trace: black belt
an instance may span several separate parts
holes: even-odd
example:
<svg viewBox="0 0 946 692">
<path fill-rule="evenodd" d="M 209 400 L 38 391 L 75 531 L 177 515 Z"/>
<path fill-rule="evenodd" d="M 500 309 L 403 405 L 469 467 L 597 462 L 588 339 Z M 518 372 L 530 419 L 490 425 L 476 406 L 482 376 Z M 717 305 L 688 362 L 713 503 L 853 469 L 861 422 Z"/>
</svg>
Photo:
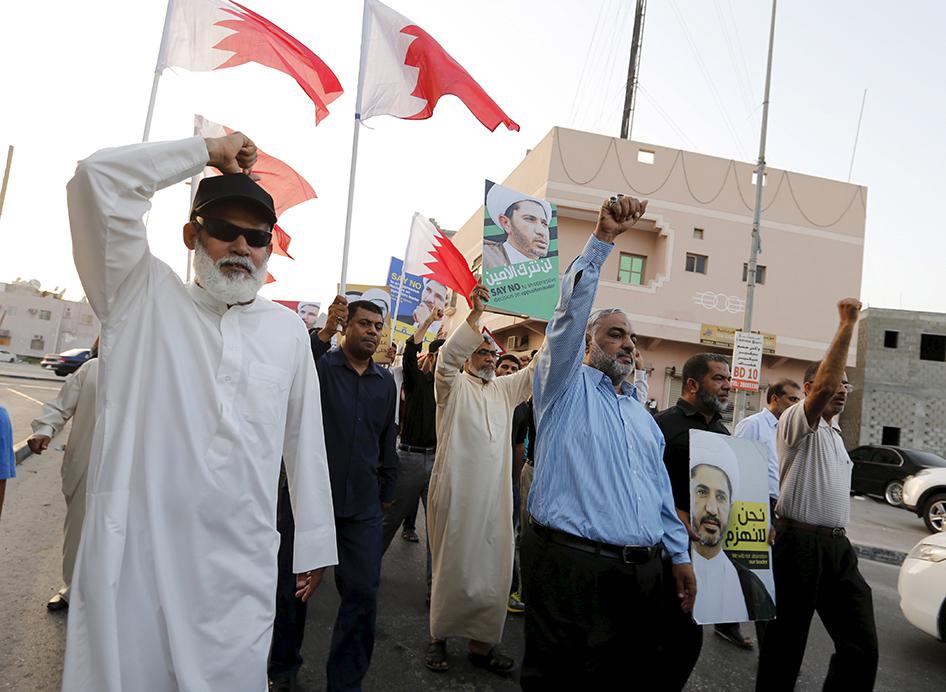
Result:
<svg viewBox="0 0 946 692">
<path fill-rule="evenodd" d="M 846 530 L 841 527 L 828 527 L 810 524 L 780 517 L 776 519 L 775 525 L 780 531 L 786 528 L 791 528 L 813 533 L 839 538 L 846 536 Z"/>
<path fill-rule="evenodd" d="M 626 564 L 643 564 L 660 556 L 661 546 L 617 546 L 587 539 L 541 525 L 530 517 L 530 523 L 538 535 L 550 541 L 567 547 L 603 557 L 619 560 Z"/>
<path fill-rule="evenodd" d="M 409 445 L 401 443 L 397 446 L 399 450 L 413 453 L 422 454 L 432 453 L 436 451 L 436 446 L 426 447 Z"/>
</svg>

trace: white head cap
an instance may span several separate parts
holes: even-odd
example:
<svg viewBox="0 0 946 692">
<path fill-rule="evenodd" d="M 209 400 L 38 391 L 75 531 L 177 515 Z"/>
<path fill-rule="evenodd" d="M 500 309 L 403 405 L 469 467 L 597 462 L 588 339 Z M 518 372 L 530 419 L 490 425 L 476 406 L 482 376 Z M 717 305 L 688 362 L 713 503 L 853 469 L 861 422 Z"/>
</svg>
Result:
<svg viewBox="0 0 946 692">
<path fill-rule="evenodd" d="M 734 501 L 738 495 L 740 479 L 739 464 L 736 453 L 730 445 L 725 434 L 701 433 L 699 434 L 691 434 L 690 445 L 690 468 L 703 464 L 718 468 L 728 477 L 731 487 L 732 496 L 730 502 Z"/>
<path fill-rule="evenodd" d="M 487 193 L 486 204 L 487 211 L 490 217 L 496 225 L 500 225 L 499 217 L 505 214 L 509 207 L 520 201 L 532 201 L 542 206 L 546 215 L 546 219 L 550 224 L 552 217 L 551 204 L 544 200 L 537 199 L 506 187 L 494 184 Z"/>
</svg>

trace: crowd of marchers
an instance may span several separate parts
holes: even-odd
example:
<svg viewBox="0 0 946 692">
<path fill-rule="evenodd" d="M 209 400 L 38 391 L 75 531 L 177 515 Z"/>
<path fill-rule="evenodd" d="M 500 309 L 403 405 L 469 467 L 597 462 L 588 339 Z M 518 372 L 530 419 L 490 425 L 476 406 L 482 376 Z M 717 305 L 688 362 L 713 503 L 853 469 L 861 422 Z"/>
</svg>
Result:
<svg viewBox="0 0 946 692">
<path fill-rule="evenodd" d="M 602 202 L 594 232 L 562 277 L 560 299 L 541 348 L 526 358 L 501 353 L 480 327 L 490 291 L 478 284 L 468 297 L 472 310 L 448 335 L 426 336 L 444 312 L 433 305 L 398 353 L 380 338 L 389 316 L 376 302 L 335 297 L 322 328 L 305 325 L 295 313 L 256 295 L 265 280 L 276 215 L 272 199 L 253 179 L 256 145 L 239 133 L 103 150 L 82 161 L 67 188 L 76 268 L 103 329 L 95 352 L 36 418 L 29 447 L 41 454 L 70 418 L 73 425 L 63 461 L 64 526 L 63 587 L 46 606 L 69 613 L 63 687 L 67 692 L 293 690 L 301 666 L 307 604 L 330 565 L 340 600 L 325 668 L 328 691 L 361 690 L 374 650 L 382 556 L 395 537 L 418 541 L 413 522 L 421 501 L 426 522 L 429 629 L 425 665 L 438 674 L 450 670 L 446 639 L 465 638 L 472 664 L 502 677 L 517 674 L 522 689 L 683 689 L 700 655 L 703 633 L 692 612 L 699 587 L 691 564 L 719 556 L 725 517 L 714 502 L 697 503 L 691 516 L 691 484 L 711 482 L 712 460 L 690 467 L 689 430 L 730 434 L 723 422 L 731 387 L 728 358 L 711 352 L 694 355 L 683 366 L 681 399 L 655 416 L 648 409 L 647 375 L 629 316 L 620 308 L 593 309 L 601 269 L 618 239 L 646 212 L 646 202 L 618 194 Z M 871 690 L 877 670 L 877 643 L 871 595 L 847 536 L 851 466 L 836 423 L 850 388 L 843 368 L 861 304 L 843 298 L 836 333 L 823 359 L 809 367 L 801 384 L 786 379 L 768 386 L 765 408 L 737 424 L 734 435 L 759 441 L 767 448 L 775 599 L 746 587 L 745 621 L 756 621 L 755 643 L 738 622 L 715 625 L 715 632 L 737 647 L 759 649 L 756 690 L 792 690 L 799 675 L 812 616 L 817 611 L 835 645 L 824 689 Z M 200 181 L 182 240 L 194 253 L 195 281 L 186 284 L 149 250 L 143 218 L 156 191 L 197 174 L 209 164 L 223 174 Z M 525 658 L 517 662 L 499 648 L 508 613 L 524 616 Z"/>
</svg>

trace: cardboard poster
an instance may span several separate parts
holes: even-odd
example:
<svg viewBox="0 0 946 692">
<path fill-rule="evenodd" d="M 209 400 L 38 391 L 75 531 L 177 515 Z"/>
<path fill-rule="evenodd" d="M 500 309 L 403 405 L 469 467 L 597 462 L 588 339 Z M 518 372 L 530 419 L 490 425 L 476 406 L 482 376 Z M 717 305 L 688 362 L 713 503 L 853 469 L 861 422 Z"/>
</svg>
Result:
<svg viewBox="0 0 946 692">
<path fill-rule="evenodd" d="M 273 301 L 286 307 L 296 312 L 306 325 L 307 329 L 311 330 L 318 325 L 321 312 L 321 303 L 318 301 L 298 301 L 276 300 Z"/>
<path fill-rule="evenodd" d="M 482 280 L 490 291 L 489 311 L 506 314 L 525 315 L 544 320 L 550 320 L 559 298 L 557 215 L 555 207 L 547 202 L 486 180 L 483 247 Z"/>
<path fill-rule="evenodd" d="M 697 430 L 690 430 L 690 528 L 699 535 L 699 540 L 691 539 L 691 557 L 697 581 L 697 595 L 692 616 L 699 625 L 773 619 L 775 615 L 775 596 L 768 536 L 771 523 L 767 474 L 768 460 L 766 448 L 760 442 Z"/>
<path fill-rule="evenodd" d="M 390 363 L 386 353 L 390 342 L 390 314 L 392 307 L 391 297 L 387 286 L 355 284 L 347 283 L 345 295 L 349 304 L 357 300 L 368 300 L 378 305 L 382 311 L 382 320 L 385 324 L 379 339 L 379 346 L 373 358 L 376 363 Z M 341 287 L 337 285 L 337 291 Z"/>
<path fill-rule="evenodd" d="M 431 279 L 421 277 L 411 274 L 405 274 L 401 284 L 402 260 L 392 256 L 389 267 L 387 288 L 392 299 L 392 306 L 397 312 L 394 318 L 394 342 L 400 344 L 412 337 L 418 325 L 426 319 L 432 310 L 439 309 L 443 310 L 446 306 L 447 290 L 443 285 Z M 435 339 L 442 323 L 436 320 L 430 327 L 423 342 L 428 344 Z"/>
</svg>

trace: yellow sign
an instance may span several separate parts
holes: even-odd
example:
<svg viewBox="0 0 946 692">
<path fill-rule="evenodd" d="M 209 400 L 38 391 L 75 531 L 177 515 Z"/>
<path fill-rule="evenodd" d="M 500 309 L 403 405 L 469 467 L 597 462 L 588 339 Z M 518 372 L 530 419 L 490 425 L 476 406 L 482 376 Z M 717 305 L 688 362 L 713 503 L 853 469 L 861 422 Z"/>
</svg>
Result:
<svg viewBox="0 0 946 692">
<path fill-rule="evenodd" d="M 767 563 L 768 558 L 769 508 L 767 503 L 740 501 L 735 501 L 732 505 L 727 526 L 724 549 L 728 553 L 759 553 L 759 558 Z"/>
<path fill-rule="evenodd" d="M 700 343 L 730 349 L 734 347 L 735 339 L 735 334 L 738 330 L 734 328 L 716 325 L 702 324 L 700 334 Z M 763 334 L 763 354 L 770 355 L 774 355 L 776 347 L 776 336 L 771 334 Z"/>
</svg>

